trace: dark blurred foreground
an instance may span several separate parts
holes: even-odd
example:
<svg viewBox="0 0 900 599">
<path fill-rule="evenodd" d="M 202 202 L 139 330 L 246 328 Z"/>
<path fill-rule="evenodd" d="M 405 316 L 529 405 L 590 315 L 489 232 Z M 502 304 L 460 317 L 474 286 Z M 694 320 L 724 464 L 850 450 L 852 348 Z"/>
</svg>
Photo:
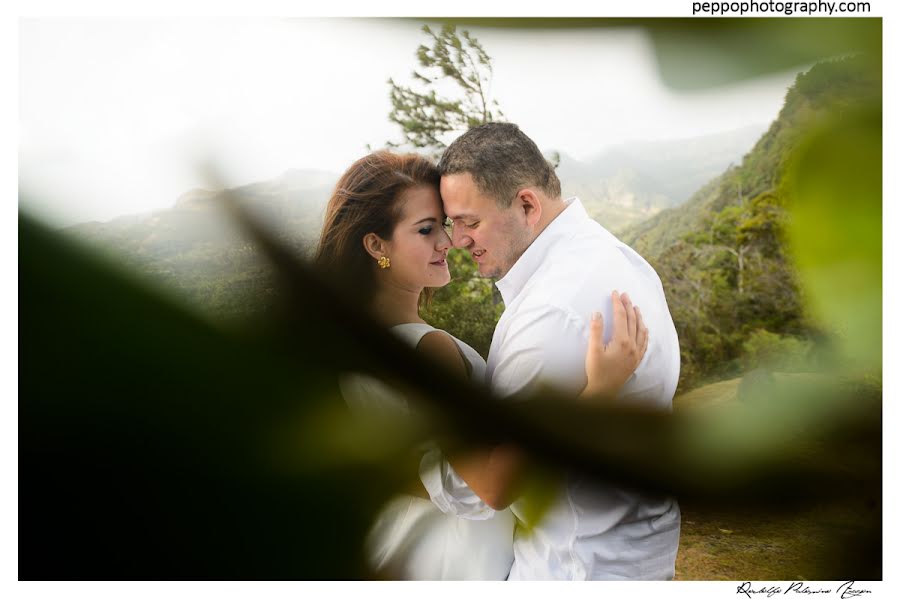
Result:
<svg viewBox="0 0 900 599">
<path fill-rule="evenodd" d="M 20 220 L 20 521 L 20 579 L 351 579 L 367 577 L 359 549 L 368 523 L 381 502 L 415 472 L 405 451 L 425 430 L 371 431 L 348 417 L 334 383 L 337 372 L 364 369 L 417 390 L 448 440 L 515 440 L 551 464 L 582 469 L 604 479 L 672 493 L 694 504 L 778 512 L 825 502 L 866 503 L 872 511 L 871 527 L 851 539 L 835 539 L 832 564 L 841 564 L 841 577 L 880 578 L 880 388 L 839 384 L 786 386 L 730 408 L 669 416 L 580 404 L 548 394 L 544 401 L 495 406 L 484 392 L 451 379 L 368 322 L 303 266 L 271 247 L 294 308 L 248 332 L 218 330 L 25 217 Z"/>
</svg>

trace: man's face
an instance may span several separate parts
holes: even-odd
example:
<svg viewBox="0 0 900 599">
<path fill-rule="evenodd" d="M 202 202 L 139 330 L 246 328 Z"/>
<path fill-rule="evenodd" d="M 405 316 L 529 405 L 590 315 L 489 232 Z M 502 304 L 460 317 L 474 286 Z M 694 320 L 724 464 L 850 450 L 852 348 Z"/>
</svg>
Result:
<svg viewBox="0 0 900 599">
<path fill-rule="evenodd" d="M 524 218 L 524 213 L 520 215 L 515 200 L 510 208 L 500 209 L 494 199 L 481 193 L 469 172 L 442 176 L 440 188 L 445 214 L 452 220 L 452 240 L 454 247 L 467 249 L 477 264 L 481 275 L 486 277 L 501 278 L 506 274 L 528 246 L 530 233 Z"/>
</svg>

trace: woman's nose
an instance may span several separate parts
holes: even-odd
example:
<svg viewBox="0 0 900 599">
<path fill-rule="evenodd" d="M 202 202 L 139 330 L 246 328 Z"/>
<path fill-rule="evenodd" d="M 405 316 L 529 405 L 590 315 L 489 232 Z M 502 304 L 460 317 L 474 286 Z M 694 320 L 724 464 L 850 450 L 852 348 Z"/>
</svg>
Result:
<svg viewBox="0 0 900 599">
<path fill-rule="evenodd" d="M 449 248 L 452 244 L 451 239 L 446 232 L 442 229 L 439 236 L 435 247 L 438 251 L 442 251 Z"/>
</svg>

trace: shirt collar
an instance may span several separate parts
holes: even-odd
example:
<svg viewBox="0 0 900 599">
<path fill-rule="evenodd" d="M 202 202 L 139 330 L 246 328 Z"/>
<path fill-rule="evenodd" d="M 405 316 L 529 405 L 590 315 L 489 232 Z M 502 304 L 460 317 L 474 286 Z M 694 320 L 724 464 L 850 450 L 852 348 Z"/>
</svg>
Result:
<svg viewBox="0 0 900 599">
<path fill-rule="evenodd" d="M 503 298 L 504 303 L 508 306 L 519 294 L 533 274 L 544 261 L 551 247 L 578 223 L 590 219 L 577 196 L 565 200 L 566 208 L 552 221 L 548 225 L 528 247 L 505 275 L 495 283 Z"/>
</svg>

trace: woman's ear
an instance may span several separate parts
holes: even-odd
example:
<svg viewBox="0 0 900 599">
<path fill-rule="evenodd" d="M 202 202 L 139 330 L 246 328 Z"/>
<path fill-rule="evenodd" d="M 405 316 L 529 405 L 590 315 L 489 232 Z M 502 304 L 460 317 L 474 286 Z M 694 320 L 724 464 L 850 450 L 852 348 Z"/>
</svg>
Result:
<svg viewBox="0 0 900 599">
<path fill-rule="evenodd" d="M 374 233 L 368 233 L 363 238 L 363 245 L 367 253 L 376 260 L 386 255 L 386 242 Z"/>
</svg>

